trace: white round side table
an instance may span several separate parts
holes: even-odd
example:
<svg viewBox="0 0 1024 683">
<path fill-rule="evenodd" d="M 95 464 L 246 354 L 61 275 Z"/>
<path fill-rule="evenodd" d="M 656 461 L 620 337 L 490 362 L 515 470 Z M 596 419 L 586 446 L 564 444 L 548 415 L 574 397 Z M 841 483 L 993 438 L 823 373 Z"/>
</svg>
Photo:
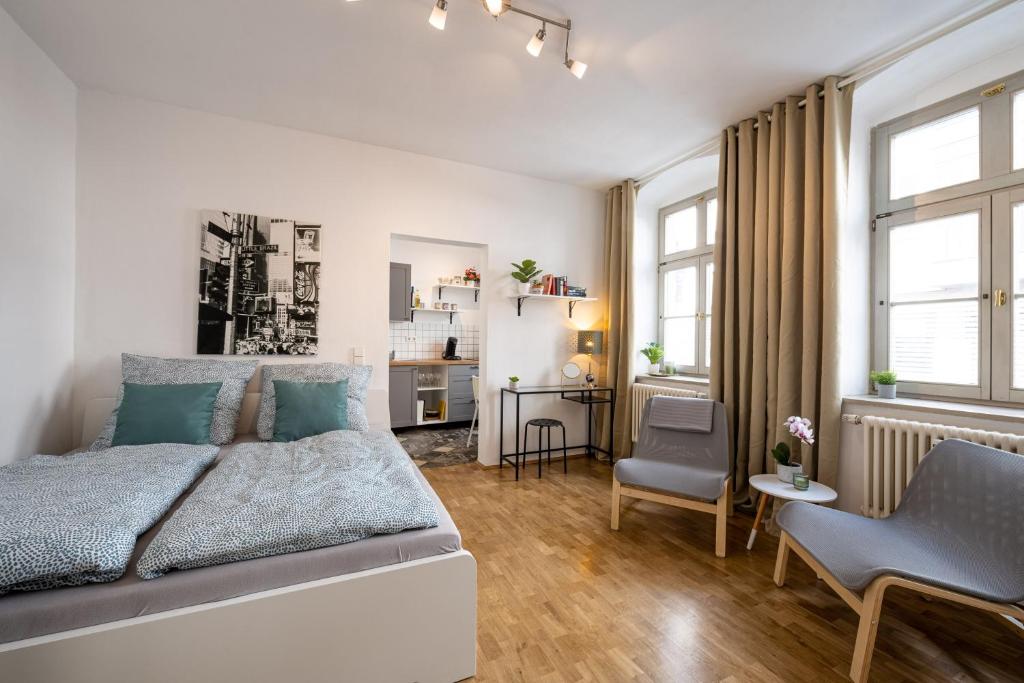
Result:
<svg viewBox="0 0 1024 683">
<path fill-rule="evenodd" d="M 758 505 L 753 525 L 747 545 L 748 550 L 752 548 L 768 502 L 772 498 L 779 498 L 785 500 L 797 500 L 817 504 L 829 503 L 837 499 L 837 492 L 828 486 L 814 481 L 810 481 L 808 490 L 798 490 L 790 483 L 783 482 L 774 474 L 760 474 L 750 478 L 749 485 L 762 493 Z"/>
</svg>

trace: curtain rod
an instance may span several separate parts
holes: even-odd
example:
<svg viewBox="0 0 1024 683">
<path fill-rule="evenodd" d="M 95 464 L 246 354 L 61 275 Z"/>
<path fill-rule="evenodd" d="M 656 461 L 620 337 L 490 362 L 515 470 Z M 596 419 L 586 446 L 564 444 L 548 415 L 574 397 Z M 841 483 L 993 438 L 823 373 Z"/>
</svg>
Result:
<svg viewBox="0 0 1024 683">
<path fill-rule="evenodd" d="M 837 85 L 841 89 L 858 82 L 864 81 L 897 63 L 910 54 L 941 38 L 1021 0 L 990 0 L 931 29 L 900 47 L 873 58 L 853 68 L 848 76 L 839 81 Z M 665 172 L 687 161 L 710 154 L 719 147 L 719 136 L 653 169 L 634 180 L 639 189 Z M 806 106 L 806 98 L 798 103 L 799 108 Z M 819 91 L 819 98 L 824 95 Z"/>
</svg>

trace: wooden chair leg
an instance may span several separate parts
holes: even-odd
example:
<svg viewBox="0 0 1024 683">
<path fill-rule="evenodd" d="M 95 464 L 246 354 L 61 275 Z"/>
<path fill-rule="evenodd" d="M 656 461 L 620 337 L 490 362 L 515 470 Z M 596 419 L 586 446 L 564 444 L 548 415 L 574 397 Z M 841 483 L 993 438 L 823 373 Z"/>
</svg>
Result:
<svg viewBox="0 0 1024 683">
<path fill-rule="evenodd" d="M 620 508 L 621 494 L 620 492 L 621 486 L 617 479 L 613 478 L 612 497 L 611 520 L 611 530 L 619 530 L 620 526 Z"/>
<path fill-rule="evenodd" d="M 784 530 L 780 536 L 777 557 L 774 574 L 774 581 L 777 586 L 782 587 L 786 579 L 790 549 L 788 542 L 788 535 Z"/>
<path fill-rule="evenodd" d="M 860 613 L 860 618 L 850 674 L 850 678 L 857 683 L 866 683 L 868 676 L 876 638 L 878 625 L 885 589 L 884 579 L 876 579 L 868 587 L 865 593 Z"/>
<path fill-rule="evenodd" d="M 728 501 L 729 500 L 728 491 L 724 491 L 716 502 L 716 545 L 715 550 L 716 556 L 723 558 L 726 556 L 727 524 L 728 510 L 729 506 Z M 725 485 L 729 486 L 728 480 Z"/>
</svg>

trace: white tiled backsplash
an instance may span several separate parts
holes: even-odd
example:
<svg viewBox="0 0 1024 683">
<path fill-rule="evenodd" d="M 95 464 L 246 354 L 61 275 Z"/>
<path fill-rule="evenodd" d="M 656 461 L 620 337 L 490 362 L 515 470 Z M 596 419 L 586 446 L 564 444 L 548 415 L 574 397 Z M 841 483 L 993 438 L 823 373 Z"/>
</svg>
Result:
<svg viewBox="0 0 1024 683">
<path fill-rule="evenodd" d="M 458 338 L 456 353 L 464 359 L 479 359 L 479 346 L 480 342 L 478 326 L 430 322 L 390 322 L 389 348 L 394 354 L 395 360 L 420 360 L 441 359 L 447 339 L 450 336 Z"/>
</svg>

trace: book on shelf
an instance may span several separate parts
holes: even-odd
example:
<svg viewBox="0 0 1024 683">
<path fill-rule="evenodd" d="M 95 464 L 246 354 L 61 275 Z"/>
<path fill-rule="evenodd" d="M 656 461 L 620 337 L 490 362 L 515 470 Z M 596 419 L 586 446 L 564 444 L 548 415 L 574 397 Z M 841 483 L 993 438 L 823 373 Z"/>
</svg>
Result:
<svg viewBox="0 0 1024 683">
<path fill-rule="evenodd" d="M 557 275 L 543 275 L 541 281 L 542 288 L 541 293 L 545 295 L 569 297 L 586 297 L 586 288 L 570 285 L 566 276 L 558 276 Z"/>
</svg>

